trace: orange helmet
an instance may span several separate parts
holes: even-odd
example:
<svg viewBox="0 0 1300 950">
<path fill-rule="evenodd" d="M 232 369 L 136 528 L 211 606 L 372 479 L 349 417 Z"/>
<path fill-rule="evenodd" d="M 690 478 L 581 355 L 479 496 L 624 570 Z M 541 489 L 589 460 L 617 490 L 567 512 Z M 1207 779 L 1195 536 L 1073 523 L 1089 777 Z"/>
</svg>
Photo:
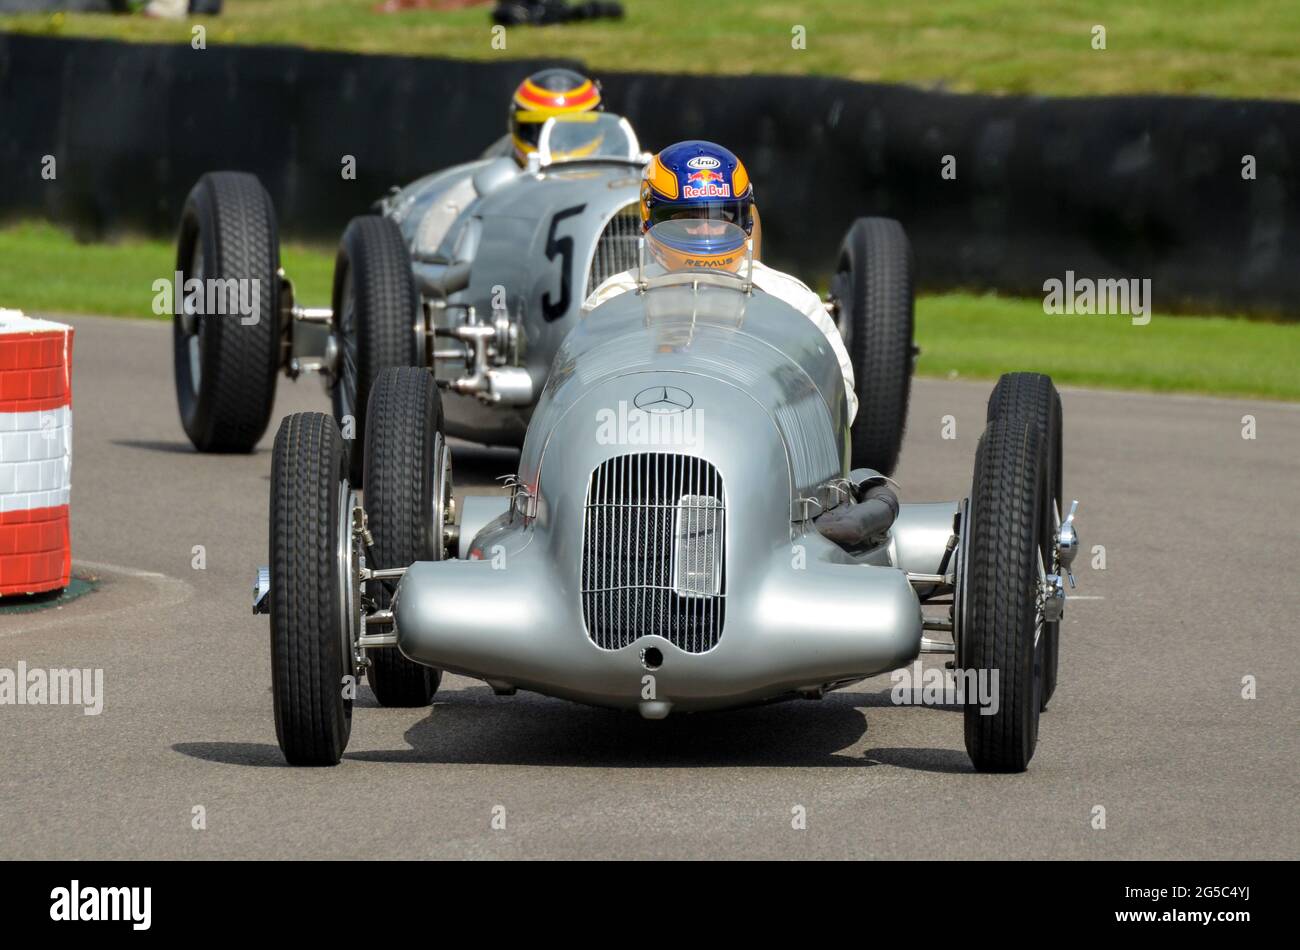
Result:
<svg viewBox="0 0 1300 950">
<path fill-rule="evenodd" d="M 561 68 L 548 68 L 532 74 L 519 85 L 512 99 L 509 120 L 509 128 L 516 160 L 522 165 L 526 160 L 526 156 L 537 149 L 542 127 L 548 118 L 599 110 L 603 109 L 599 87 L 596 82 L 572 70 Z"/>
</svg>

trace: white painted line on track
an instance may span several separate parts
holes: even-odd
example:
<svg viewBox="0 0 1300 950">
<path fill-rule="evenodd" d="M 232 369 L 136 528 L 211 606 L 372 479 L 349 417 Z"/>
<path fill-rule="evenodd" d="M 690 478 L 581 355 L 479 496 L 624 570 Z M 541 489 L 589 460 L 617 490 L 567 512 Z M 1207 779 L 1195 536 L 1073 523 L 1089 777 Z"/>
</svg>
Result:
<svg viewBox="0 0 1300 950">
<path fill-rule="evenodd" d="M 77 559 L 72 564 L 93 571 L 101 571 L 143 578 L 168 578 L 166 574 L 103 562 L 85 561 Z"/>
<path fill-rule="evenodd" d="M 98 622 L 126 613 L 138 616 L 173 607 L 193 597 L 193 586 L 183 579 L 157 572 L 103 562 L 74 559 L 72 565 L 74 578 L 78 572 L 89 572 L 142 582 L 148 586 L 149 594 L 142 598 L 139 591 L 132 588 L 123 589 L 111 584 L 77 598 L 67 604 L 56 605 L 50 609 L 30 612 L 19 615 L 23 622 L 8 629 L 0 629 L 0 640 L 79 622 Z"/>
</svg>

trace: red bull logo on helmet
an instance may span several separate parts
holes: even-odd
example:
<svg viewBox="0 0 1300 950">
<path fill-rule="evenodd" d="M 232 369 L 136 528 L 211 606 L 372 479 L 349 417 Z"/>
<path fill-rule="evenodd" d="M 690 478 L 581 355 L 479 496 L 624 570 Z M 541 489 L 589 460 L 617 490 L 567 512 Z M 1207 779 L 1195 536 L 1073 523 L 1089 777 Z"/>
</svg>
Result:
<svg viewBox="0 0 1300 950">
<path fill-rule="evenodd" d="M 689 174 L 683 187 L 683 198 L 731 198 L 731 188 L 729 184 L 724 183 L 724 175 L 717 171 L 709 169 L 700 169 Z"/>
</svg>

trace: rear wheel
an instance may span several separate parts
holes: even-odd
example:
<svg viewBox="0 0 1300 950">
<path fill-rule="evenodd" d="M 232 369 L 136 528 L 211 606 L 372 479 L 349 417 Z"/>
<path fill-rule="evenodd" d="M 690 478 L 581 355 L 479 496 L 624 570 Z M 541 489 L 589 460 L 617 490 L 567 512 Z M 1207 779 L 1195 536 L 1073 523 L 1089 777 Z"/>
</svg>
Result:
<svg viewBox="0 0 1300 950">
<path fill-rule="evenodd" d="M 1059 518 L 1063 517 L 1062 464 L 1063 418 L 1060 397 L 1050 377 L 1042 374 L 1020 372 L 1004 374 L 995 386 L 988 403 L 987 422 L 1000 417 L 1019 415 L 1027 419 L 1035 426 L 1046 448 L 1047 482 L 1051 489 L 1043 501 L 1042 524 L 1040 529 L 1043 563 L 1050 570 L 1054 560 L 1054 542 Z M 1060 621 L 1053 621 L 1044 625 L 1042 707 L 1044 711 L 1055 690 L 1059 664 Z"/>
<path fill-rule="evenodd" d="M 365 443 L 365 417 L 370 391 L 382 371 L 390 367 L 420 365 L 417 331 L 419 296 L 414 280 L 408 249 L 396 223 L 385 217 L 371 215 L 354 218 L 345 230 L 336 261 L 333 292 L 334 331 L 340 345 L 339 368 L 332 387 L 334 414 L 344 432 L 352 435 L 349 472 L 355 487 L 364 485 L 363 447 Z"/>
<path fill-rule="evenodd" d="M 186 199 L 178 239 L 176 268 L 183 281 L 174 304 L 174 370 L 178 404 L 184 430 L 197 450 L 205 452 L 250 452 L 269 425 L 281 355 L 279 252 L 277 223 L 271 199 L 255 176 L 237 171 L 203 174 Z M 198 279 L 202 292 L 185 291 L 186 283 Z"/>
<path fill-rule="evenodd" d="M 374 540 L 369 552 L 372 568 L 406 567 L 417 560 L 437 560 L 446 556 L 445 532 L 452 498 L 450 455 L 445 439 L 439 392 L 432 373 L 422 368 L 385 369 L 371 391 L 367 422 L 365 452 L 367 521 Z M 370 650 L 369 682 L 379 702 L 386 706 L 428 706 L 440 683 L 440 671 L 407 659 L 395 647 Z M 371 593 L 380 609 L 387 609 L 391 600 L 391 582 L 372 582 Z"/>
<path fill-rule="evenodd" d="M 911 247 L 900 223 L 887 218 L 862 218 L 855 221 L 844 238 L 830 292 L 839 314 L 839 324 L 853 367 L 859 409 L 851 429 L 852 467 L 867 467 L 889 475 L 896 466 L 905 429 L 914 356 L 913 343 L 913 287 Z"/>
<path fill-rule="evenodd" d="M 340 761 L 350 735 L 355 679 L 355 649 L 361 618 L 356 578 L 358 552 L 350 531 L 353 494 L 347 480 L 343 441 L 333 419 L 322 413 L 297 413 L 286 418 L 278 430 L 273 451 L 270 514 L 272 688 L 277 738 L 288 763 L 295 765 L 334 765 Z"/>
<path fill-rule="evenodd" d="M 1025 417 L 1001 416 L 989 424 L 978 446 L 970 504 L 968 562 L 963 569 L 966 587 L 962 593 L 964 620 L 958 644 L 960 671 L 976 680 L 966 680 L 965 744 L 975 767 L 981 771 L 1018 772 L 1026 769 L 1036 746 L 1042 689 L 1042 611 L 1039 602 L 1039 564 L 1042 497 L 1049 491 L 1045 448 L 1035 425 Z"/>
</svg>

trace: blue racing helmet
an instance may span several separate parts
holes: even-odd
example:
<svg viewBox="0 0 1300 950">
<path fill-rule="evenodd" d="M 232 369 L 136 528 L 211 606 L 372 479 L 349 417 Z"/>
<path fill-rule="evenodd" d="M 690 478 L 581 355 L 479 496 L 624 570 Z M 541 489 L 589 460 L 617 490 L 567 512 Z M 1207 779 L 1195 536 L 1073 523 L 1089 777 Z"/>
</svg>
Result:
<svg viewBox="0 0 1300 950">
<path fill-rule="evenodd" d="M 731 258 L 753 231 L 753 188 L 745 168 L 736 155 L 722 146 L 702 140 L 688 140 L 668 146 L 653 157 L 643 175 L 640 206 L 643 230 L 648 231 L 656 225 L 669 221 L 699 221 L 697 241 L 686 228 L 675 228 L 671 250 L 690 256 L 693 266 L 709 266 L 709 260 Z M 732 225 L 736 228 L 709 228 L 708 222 Z"/>
</svg>

